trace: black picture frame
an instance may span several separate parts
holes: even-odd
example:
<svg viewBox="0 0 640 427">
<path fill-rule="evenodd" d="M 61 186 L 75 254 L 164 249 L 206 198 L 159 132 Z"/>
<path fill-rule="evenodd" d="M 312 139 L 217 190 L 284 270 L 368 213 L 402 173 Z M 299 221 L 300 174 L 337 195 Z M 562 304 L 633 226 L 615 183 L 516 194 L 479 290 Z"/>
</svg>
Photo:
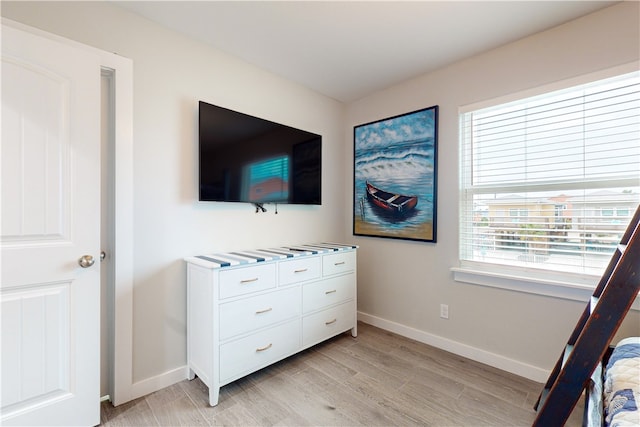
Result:
<svg viewBox="0 0 640 427">
<path fill-rule="evenodd" d="M 431 242 L 437 242 L 437 157 L 438 135 L 438 114 L 439 106 L 435 105 L 430 107 L 368 123 L 354 126 L 353 235 Z"/>
</svg>

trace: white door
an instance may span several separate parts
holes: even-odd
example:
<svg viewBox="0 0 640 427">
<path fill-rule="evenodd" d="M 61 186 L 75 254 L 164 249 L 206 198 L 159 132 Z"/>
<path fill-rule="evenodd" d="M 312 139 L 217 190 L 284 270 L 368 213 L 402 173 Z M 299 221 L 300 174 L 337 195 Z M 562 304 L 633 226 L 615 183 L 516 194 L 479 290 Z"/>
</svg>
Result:
<svg viewBox="0 0 640 427">
<path fill-rule="evenodd" d="M 100 209 L 99 156 L 100 60 L 95 54 L 65 43 L 33 34 L 2 24 L 1 211 L 0 245 L 1 263 L 1 364 L 0 425 L 99 425 L 99 387 Z"/>
</svg>

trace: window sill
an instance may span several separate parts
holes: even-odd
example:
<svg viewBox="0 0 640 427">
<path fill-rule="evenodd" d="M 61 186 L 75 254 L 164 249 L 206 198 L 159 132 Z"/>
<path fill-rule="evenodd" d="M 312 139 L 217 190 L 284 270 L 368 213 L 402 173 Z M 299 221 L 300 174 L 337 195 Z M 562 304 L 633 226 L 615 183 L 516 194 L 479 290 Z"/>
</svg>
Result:
<svg viewBox="0 0 640 427">
<path fill-rule="evenodd" d="M 475 266 L 452 267 L 454 281 L 520 292 L 588 303 L 600 278 L 593 276 L 580 276 L 570 277 L 558 276 L 558 280 L 536 277 L 528 271 L 512 271 L 498 272 Z M 631 310 L 640 311 L 640 293 L 632 304 Z"/>
</svg>

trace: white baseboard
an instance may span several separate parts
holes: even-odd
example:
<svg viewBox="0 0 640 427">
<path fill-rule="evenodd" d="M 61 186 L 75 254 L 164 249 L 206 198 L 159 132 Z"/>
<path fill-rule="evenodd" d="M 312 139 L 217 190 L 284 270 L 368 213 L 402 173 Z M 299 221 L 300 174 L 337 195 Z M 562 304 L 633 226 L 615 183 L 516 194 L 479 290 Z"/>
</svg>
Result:
<svg viewBox="0 0 640 427">
<path fill-rule="evenodd" d="M 545 383 L 550 373 L 548 370 L 528 364 L 455 341 L 435 335 L 391 321 L 362 312 L 358 310 L 358 320 L 363 322 L 397 334 L 441 349 L 473 360 L 532 380 L 538 382 Z"/>
<path fill-rule="evenodd" d="M 188 370 L 188 366 L 184 365 L 156 376 L 148 378 L 138 382 L 133 383 L 131 389 L 131 400 L 144 396 L 172 385 L 183 380 L 187 379 Z"/>
<path fill-rule="evenodd" d="M 397 323 L 359 311 L 358 320 L 363 322 L 397 334 L 453 353 L 535 381 L 545 383 L 549 374 L 547 370 L 474 347 Z M 131 400 L 144 396 L 172 385 L 187 378 L 189 367 L 185 365 L 161 374 L 132 384 L 131 391 Z"/>
</svg>

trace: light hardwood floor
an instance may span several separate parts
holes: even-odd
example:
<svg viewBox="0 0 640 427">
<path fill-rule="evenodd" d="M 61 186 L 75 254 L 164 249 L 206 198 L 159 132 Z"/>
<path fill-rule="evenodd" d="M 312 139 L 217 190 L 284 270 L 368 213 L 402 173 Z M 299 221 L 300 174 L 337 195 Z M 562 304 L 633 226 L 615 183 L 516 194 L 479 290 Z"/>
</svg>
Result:
<svg viewBox="0 0 640 427">
<path fill-rule="evenodd" d="M 207 389 L 199 379 L 182 382 L 115 408 L 108 403 L 102 403 L 101 420 L 104 426 L 371 426 L 529 426 L 535 418 L 533 406 L 543 385 L 359 322 L 357 339 L 346 333 L 221 388 L 219 406 L 209 407 Z M 581 426 L 581 402 L 566 425 Z"/>
</svg>

